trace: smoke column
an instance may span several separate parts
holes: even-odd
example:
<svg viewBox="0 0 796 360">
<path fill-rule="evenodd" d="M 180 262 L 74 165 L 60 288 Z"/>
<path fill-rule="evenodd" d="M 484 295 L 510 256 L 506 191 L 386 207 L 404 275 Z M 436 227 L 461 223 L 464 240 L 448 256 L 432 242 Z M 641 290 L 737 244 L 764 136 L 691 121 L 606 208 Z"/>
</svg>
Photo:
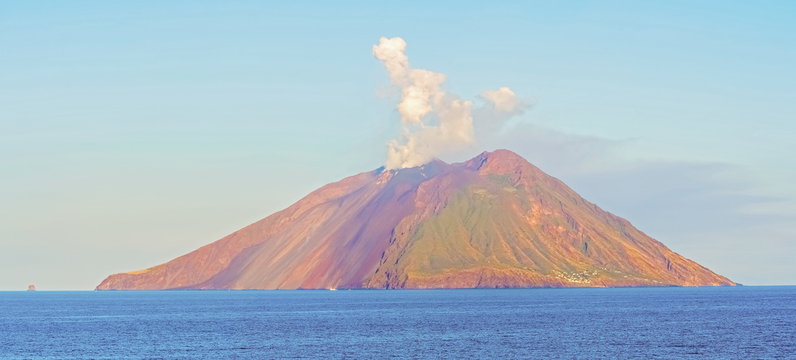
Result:
<svg viewBox="0 0 796 360">
<path fill-rule="evenodd" d="M 401 99 L 397 107 L 402 123 L 402 133 L 400 137 L 389 142 L 385 167 L 389 169 L 415 167 L 426 163 L 443 152 L 450 152 L 463 149 L 476 143 L 473 124 L 473 101 L 463 100 L 454 94 L 447 93 L 442 86 L 446 79 L 446 75 L 426 70 L 410 68 L 408 57 L 405 55 L 406 43 L 401 37 L 388 38 L 382 37 L 372 50 L 374 56 L 383 63 L 389 75 L 391 83 L 401 90 Z M 487 102 L 484 108 L 478 108 L 479 121 L 488 121 L 488 118 L 504 119 L 522 112 L 527 104 L 516 96 L 512 90 L 507 87 L 502 87 L 497 90 L 483 92 L 479 96 Z"/>
</svg>

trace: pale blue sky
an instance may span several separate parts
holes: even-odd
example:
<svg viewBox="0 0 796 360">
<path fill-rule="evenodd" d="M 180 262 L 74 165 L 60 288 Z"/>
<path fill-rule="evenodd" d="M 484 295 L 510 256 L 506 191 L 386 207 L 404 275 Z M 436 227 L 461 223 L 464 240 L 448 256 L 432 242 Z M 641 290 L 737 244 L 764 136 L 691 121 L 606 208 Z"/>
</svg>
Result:
<svg viewBox="0 0 796 360">
<path fill-rule="evenodd" d="M 751 284 L 796 284 L 796 159 L 796 3 L 790 1 L 528 2 L 505 3 L 345 2 L 341 3 L 232 1 L 204 2 L 16 2 L 0 2 L 0 289 L 23 289 L 31 282 L 43 289 L 91 289 L 108 274 L 152 266 L 197 248 L 288 205 L 323 184 L 383 165 L 386 142 L 399 133 L 399 121 L 384 68 L 370 53 L 380 36 L 404 37 L 411 65 L 447 74 L 447 90 L 471 99 L 484 90 L 505 86 L 537 102 L 505 135 L 481 139 L 480 147 L 451 161 L 503 146 L 516 151 L 602 207 L 624 217 L 671 248 L 739 282 Z"/>
</svg>

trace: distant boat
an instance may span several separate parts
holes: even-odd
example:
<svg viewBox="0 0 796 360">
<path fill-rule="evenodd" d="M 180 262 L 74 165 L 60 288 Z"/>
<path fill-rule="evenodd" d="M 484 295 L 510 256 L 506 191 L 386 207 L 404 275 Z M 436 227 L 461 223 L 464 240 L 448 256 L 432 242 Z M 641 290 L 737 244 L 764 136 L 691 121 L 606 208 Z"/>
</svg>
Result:
<svg viewBox="0 0 796 360">
<path fill-rule="evenodd" d="M 31 284 L 30 284 L 27 289 L 27 291 L 35 291 L 37 290 L 35 285 Z"/>
</svg>

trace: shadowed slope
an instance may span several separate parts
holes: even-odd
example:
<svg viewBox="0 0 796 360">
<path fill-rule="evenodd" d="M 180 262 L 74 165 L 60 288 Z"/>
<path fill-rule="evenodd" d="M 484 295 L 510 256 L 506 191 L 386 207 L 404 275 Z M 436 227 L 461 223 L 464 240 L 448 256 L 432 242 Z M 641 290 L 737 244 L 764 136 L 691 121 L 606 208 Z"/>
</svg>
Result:
<svg viewBox="0 0 796 360">
<path fill-rule="evenodd" d="M 493 153 L 485 153 L 456 168 L 460 171 L 477 173 L 463 187 L 446 187 L 447 178 L 458 176 L 454 171 L 420 185 L 422 191 L 435 194 L 446 204 L 444 208 L 422 208 L 428 217 L 402 240 L 405 244 L 390 248 L 377 273 L 367 285 L 374 287 L 438 288 L 565 286 L 709 285 L 732 285 L 732 282 L 677 254 L 636 229 L 627 221 L 602 210 L 582 198 L 560 181 L 545 174 L 515 154 L 500 150 Z"/>
<path fill-rule="evenodd" d="M 709 285 L 730 285 L 734 283 L 677 254 L 633 227 L 629 222 L 613 215 L 584 200 L 559 180 L 551 177 L 510 151 L 499 150 L 491 153 L 483 153 L 467 162 L 450 165 L 437 161 L 417 168 L 363 173 L 326 186 L 312 193 L 292 206 L 213 243 L 172 261 L 146 270 L 112 275 L 99 285 L 98 289 L 230 288 L 234 289 L 351 288 L 368 287 L 389 288 L 580 286 Z"/>
</svg>

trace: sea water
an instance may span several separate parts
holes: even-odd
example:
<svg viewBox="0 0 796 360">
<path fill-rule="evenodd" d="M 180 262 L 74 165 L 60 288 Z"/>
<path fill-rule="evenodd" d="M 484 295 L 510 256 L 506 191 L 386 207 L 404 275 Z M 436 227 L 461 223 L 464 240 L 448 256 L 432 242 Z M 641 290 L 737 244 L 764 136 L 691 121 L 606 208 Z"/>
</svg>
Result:
<svg viewBox="0 0 796 360">
<path fill-rule="evenodd" d="M 546 358 L 796 358 L 796 287 L 674 288 L 412 290 L 262 291 L 0 292 L 0 358 L 51 359 L 93 358 L 169 358 L 200 359 L 251 358 L 477 358 L 481 359 Z"/>
</svg>

